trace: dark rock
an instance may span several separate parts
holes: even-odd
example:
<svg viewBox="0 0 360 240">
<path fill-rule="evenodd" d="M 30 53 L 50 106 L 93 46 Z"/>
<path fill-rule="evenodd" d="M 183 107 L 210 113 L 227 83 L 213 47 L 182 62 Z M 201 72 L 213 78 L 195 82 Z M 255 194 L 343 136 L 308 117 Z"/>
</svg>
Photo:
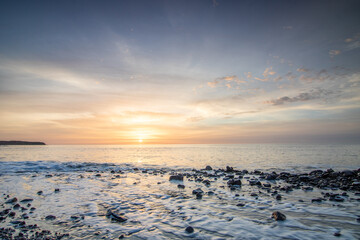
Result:
<svg viewBox="0 0 360 240">
<path fill-rule="evenodd" d="M 39 191 L 38 190 L 37 195 L 42 195 L 43 193 L 43 191 Z"/>
<path fill-rule="evenodd" d="M 27 203 L 33 201 L 33 199 L 29 198 L 28 199 L 24 199 L 19 202 L 23 203 Z"/>
<path fill-rule="evenodd" d="M 227 184 L 229 186 L 241 186 L 242 184 L 241 180 L 239 179 L 232 179 L 228 181 Z"/>
<path fill-rule="evenodd" d="M 226 166 L 226 172 L 233 172 L 233 170 L 234 172 L 233 167 Z"/>
<path fill-rule="evenodd" d="M 301 190 L 307 191 L 311 191 L 314 189 L 312 187 L 306 186 L 301 188 L 303 189 Z"/>
<path fill-rule="evenodd" d="M 112 220 L 119 222 L 123 222 L 127 221 L 127 219 L 123 217 L 121 217 L 121 216 L 110 209 L 108 209 L 106 216 Z"/>
<path fill-rule="evenodd" d="M 199 193 L 196 194 L 196 199 L 202 199 L 203 194 L 199 192 Z"/>
<path fill-rule="evenodd" d="M 193 233 L 194 232 L 194 228 L 190 226 L 189 226 L 184 230 L 188 233 Z"/>
<path fill-rule="evenodd" d="M 341 233 L 339 232 L 335 232 L 333 235 L 337 237 L 341 236 Z"/>
<path fill-rule="evenodd" d="M 343 202 L 345 199 L 343 197 L 339 196 L 335 196 L 334 199 L 335 201 L 339 202 Z"/>
<path fill-rule="evenodd" d="M 97 174 L 94 176 L 98 177 L 101 177 L 101 174 Z"/>
<path fill-rule="evenodd" d="M 282 213 L 278 211 L 276 211 L 272 213 L 272 218 L 273 218 L 277 221 L 282 221 L 286 220 L 286 216 Z"/>
<path fill-rule="evenodd" d="M 253 193 L 251 193 L 250 196 L 257 197 L 258 195 L 259 194 Z"/>
<path fill-rule="evenodd" d="M 256 185 L 261 186 L 262 185 L 260 181 L 256 179 L 251 179 L 250 178 L 249 183 L 251 186 Z"/>
<path fill-rule="evenodd" d="M 210 180 L 204 180 L 202 181 L 206 186 L 210 186 Z"/>
<path fill-rule="evenodd" d="M 206 194 L 210 195 L 214 195 L 214 192 L 212 191 L 210 191 Z"/>
<path fill-rule="evenodd" d="M 8 216 L 11 217 L 13 217 L 17 214 L 14 212 L 10 212 Z"/>
<path fill-rule="evenodd" d="M 180 189 L 185 189 L 185 185 L 179 184 L 177 187 Z"/>
<path fill-rule="evenodd" d="M 20 205 L 19 204 L 15 204 L 13 207 L 13 209 L 19 209 L 20 207 Z"/>
<path fill-rule="evenodd" d="M 53 191 L 55 192 L 59 192 L 60 190 L 61 189 L 57 188 Z"/>
<path fill-rule="evenodd" d="M 181 175 L 171 175 L 169 179 L 169 181 L 174 181 L 172 180 L 177 181 L 183 181 L 183 176 Z"/>
<path fill-rule="evenodd" d="M 57 217 L 53 215 L 49 215 L 45 217 L 45 220 L 55 220 L 56 218 Z"/>
<path fill-rule="evenodd" d="M 277 176 L 276 174 L 271 174 L 269 175 L 268 175 L 264 178 L 267 180 L 276 180 Z"/>
<path fill-rule="evenodd" d="M 320 202 L 318 203 L 322 202 L 323 199 L 321 198 L 315 198 L 317 199 L 312 199 L 311 202 Z"/>
<path fill-rule="evenodd" d="M 283 197 L 279 194 L 277 195 L 276 196 L 276 200 L 281 200 L 282 198 Z"/>
<path fill-rule="evenodd" d="M 342 175 L 345 177 L 351 177 L 355 175 L 355 172 L 354 171 L 346 170 L 342 172 Z"/>
<path fill-rule="evenodd" d="M 210 166 L 206 166 L 205 170 L 208 170 L 209 171 L 214 169 Z"/>
<path fill-rule="evenodd" d="M 246 205 L 244 203 L 240 203 L 235 206 L 241 207 L 244 207 Z"/>
<path fill-rule="evenodd" d="M 271 184 L 269 183 L 265 183 L 264 182 L 263 187 L 267 188 L 271 188 Z"/>
<path fill-rule="evenodd" d="M 320 175 L 324 172 L 321 170 L 313 170 L 315 171 L 311 171 L 310 174 L 311 175 Z"/>
<path fill-rule="evenodd" d="M 195 195 L 199 193 L 203 194 L 203 190 L 200 188 L 198 188 L 194 190 L 193 189 L 192 194 L 194 194 Z"/>
<path fill-rule="evenodd" d="M 48 174 L 44 176 L 47 178 L 50 178 L 54 176 L 50 174 Z"/>
<path fill-rule="evenodd" d="M 10 203 L 10 204 L 14 203 L 18 201 L 16 197 L 13 198 L 8 200 L 4 203 Z"/>
</svg>

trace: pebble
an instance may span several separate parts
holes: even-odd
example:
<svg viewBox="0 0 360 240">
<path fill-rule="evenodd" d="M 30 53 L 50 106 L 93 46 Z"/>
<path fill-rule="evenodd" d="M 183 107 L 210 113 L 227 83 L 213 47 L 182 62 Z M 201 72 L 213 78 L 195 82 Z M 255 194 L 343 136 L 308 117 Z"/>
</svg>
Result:
<svg viewBox="0 0 360 240">
<path fill-rule="evenodd" d="M 276 211 L 272 213 L 272 218 L 273 218 L 277 221 L 282 221 L 286 220 L 286 216 L 282 213 L 278 211 Z"/>
<path fill-rule="evenodd" d="M 188 233 L 193 233 L 194 232 L 194 228 L 190 226 L 189 226 L 184 230 Z"/>
<path fill-rule="evenodd" d="M 45 217 L 45 220 L 55 220 L 56 218 L 57 217 L 53 215 L 49 215 Z"/>
</svg>

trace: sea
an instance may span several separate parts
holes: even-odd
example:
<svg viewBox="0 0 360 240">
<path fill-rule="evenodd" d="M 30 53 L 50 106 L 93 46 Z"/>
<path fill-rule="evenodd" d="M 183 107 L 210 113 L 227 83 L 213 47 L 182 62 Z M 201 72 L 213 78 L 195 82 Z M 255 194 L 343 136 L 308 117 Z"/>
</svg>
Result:
<svg viewBox="0 0 360 240">
<path fill-rule="evenodd" d="M 24 220 L 26 225 L 37 224 L 38 231 L 47 230 L 69 235 L 61 239 L 240 239 L 250 240 L 264 239 L 360 239 L 360 193 L 356 192 L 331 189 L 301 188 L 290 191 L 282 191 L 288 184 L 282 181 L 267 181 L 250 172 L 254 170 L 269 172 L 307 173 L 318 169 L 322 170 L 333 169 L 334 171 L 355 170 L 360 168 L 360 145 L 335 144 L 331 145 L 259 144 L 219 145 L 56 145 L 34 146 L 0 146 L 0 212 L 8 208 L 16 215 L 0 220 L 0 228 L 13 228 L 15 236 L 24 229 L 18 222 Z M 216 169 L 223 169 L 229 166 L 239 170 L 248 170 L 250 173 L 243 175 L 241 188 L 231 189 L 226 185 L 230 174 L 224 174 L 216 178 L 199 175 L 198 179 L 186 176 L 183 181 L 169 181 L 170 176 L 176 174 L 192 175 L 210 165 L 213 169 L 206 172 L 213 175 Z M 325 194 L 340 194 L 344 201 L 335 203 L 324 198 Z M 279 211 L 286 216 L 286 221 L 275 221 L 272 217 L 273 211 Z M 271 189 L 258 186 L 252 186 L 249 181 L 255 179 L 271 185 Z M 114 221 L 109 215 L 110 210 L 127 220 L 123 222 Z M 15 197 L 22 208 L 14 209 L 14 203 L 5 202 Z M 204 193 L 199 199 L 192 191 L 200 189 Z M 189 227 L 193 228 L 193 232 L 185 231 Z M 22 233 L 30 236 L 31 230 Z M 210 181 L 205 184 L 199 178 Z M 311 200 L 320 198 L 324 200 L 318 201 Z M 23 204 L 22 199 L 29 199 Z"/>
<path fill-rule="evenodd" d="M 223 168 L 229 166 L 239 169 L 273 171 L 288 171 L 295 172 L 308 171 L 312 169 L 326 169 L 331 168 L 335 170 L 354 169 L 360 168 L 360 145 L 335 144 L 331 145 L 316 145 L 304 144 L 300 145 L 286 144 L 235 144 L 203 145 L 199 144 L 183 145 L 150 145 L 140 144 L 138 145 L 56 145 L 34 146 L 0 146 L 0 172 L 33 171 L 73 171 L 76 164 L 81 171 L 81 163 L 92 163 L 92 167 L 103 167 L 107 164 L 134 167 L 142 167 L 183 169 L 194 168 L 199 169 L 204 168 L 208 165 L 214 168 Z"/>
</svg>

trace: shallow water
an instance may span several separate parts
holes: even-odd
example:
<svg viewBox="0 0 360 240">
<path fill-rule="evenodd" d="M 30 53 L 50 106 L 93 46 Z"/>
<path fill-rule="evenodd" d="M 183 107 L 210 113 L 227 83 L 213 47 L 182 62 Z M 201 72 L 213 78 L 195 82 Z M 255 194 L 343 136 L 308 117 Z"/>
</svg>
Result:
<svg viewBox="0 0 360 240">
<path fill-rule="evenodd" d="M 202 183 L 185 179 L 183 183 L 187 188 L 179 190 L 177 181 L 169 182 L 169 173 L 153 175 L 151 170 L 144 174 L 140 171 L 129 170 L 121 174 L 106 172 L 101 173 L 91 172 L 54 173 L 47 177 L 45 173 L 20 174 L 0 175 L 1 183 L 0 191 L 18 199 L 33 198 L 32 207 L 37 207 L 33 213 L 29 213 L 30 219 L 26 220 L 27 224 L 37 224 L 43 229 L 70 234 L 70 239 L 114 239 L 124 234 L 128 239 L 182 239 L 186 238 L 205 239 L 338 239 L 332 235 L 336 232 L 341 232 L 341 239 L 360 239 L 360 225 L 356 220 L 360 211 L 360 205 L 354 193 L 350 193 L 346 201 L 340 204 L 336 202 L 311 203 L 311 199 L 322 196 L 319 190 L 305 191 L 299 189 L 287 194 L 281 193 L 283 198 L 279 201 L 263 189 L 248 185 L 247 179 L 255 176 L 245 175 L 242 188 L 232 192 L 221 178 L 212 182 L 208 188 Z M 113 222 L 105 216 L 108 208 L 116 209 L 129 220 L 123 223 Z M 282 222 L 274 221 L 271 217 L 272 211 L 280 211 L 287 216 L 287 220 Z M 191 191 L 198 188 L 204 189 L 205 194 L 201 200 L 195 198 Z M 196 230 L 191 234 L 185 232 L 185 228 L 190 225 Z M 44 220 L 48 214 L 57 216 L 55 220 Z M 11 226 L 9 219 L 1 223 L 2 226 Z M 0 202 L 2 206 L 9 207 L 2 198 Z M 44 191 L 41 196 L 35 193 L 40 190 Z M 215 195 L 206 195 L 208 191 L 213 191 Z M 268 181 L 273 185 L 280 184 L 273 181 Z M 59 188 L 60 192 L 54 192 L 54 188 Z M 255 192 L 259 196 L 250 196 Z M 236 206 L 241 202 L 245 206 Z M 75 221 L 71 216 L 79 217 Z"/>
</svg>

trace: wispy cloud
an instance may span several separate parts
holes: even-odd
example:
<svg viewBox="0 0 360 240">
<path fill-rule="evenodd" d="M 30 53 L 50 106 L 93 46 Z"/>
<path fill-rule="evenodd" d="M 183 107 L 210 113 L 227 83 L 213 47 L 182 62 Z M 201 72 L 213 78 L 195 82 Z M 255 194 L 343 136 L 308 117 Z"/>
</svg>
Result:
<svg viewBox="0 0 360 240">
<path fill-rule="evenodd" d="M 272 67 L 268 67 L 268 69 L 267 67 L 263 73 L 263 75 L 265 78 L 269 78 L 268 77 L 276 74 L 276 72 L 272 70 Z"/>
<path fill-rule="evenodd" d="M 280 98 L 267 101 L 265 102 L 268 104 L 277 105 L 281 105 L 289 103 L 303 102 L 316 99 L 322 99 L 327 97 L 328 96 L 333 94 L 333 92 L 328 90 L 320 89 L 316 89 L 318 90 L 313 90 L 309 92 L 303 92 L 293 97 L 291 97 L 285 96 Z"/>
<path fill-rule="evenodd" d="M 333 58 L 338 55 L 342 53 L 341 52 L 340 50 L 330 50 L 329 53 L 330 57 Z"/>
<path fill-rule="evenodd" d="M 297 71 L 300 72 L 306 72 L 304 73 L 311 71 L 309 69 L 303 68 L 298 68 Z"/>
<path fill-rule="evenodd" d="M 208 86 L 212 88 L 214 88 L 219 84 L 223 82 L 225 82 L 225 86 L 228 88 L 232 88 L 231 84 L 232 82 L 238 85 L 241 84 L 246 83 L 246 81 L 242 79 L 241 79 L 235 75 L 231 75 L 233 76 L 228 76 L 217 78 L 214 80 L 210 82 L 207 82 Z"/>
</svg>

